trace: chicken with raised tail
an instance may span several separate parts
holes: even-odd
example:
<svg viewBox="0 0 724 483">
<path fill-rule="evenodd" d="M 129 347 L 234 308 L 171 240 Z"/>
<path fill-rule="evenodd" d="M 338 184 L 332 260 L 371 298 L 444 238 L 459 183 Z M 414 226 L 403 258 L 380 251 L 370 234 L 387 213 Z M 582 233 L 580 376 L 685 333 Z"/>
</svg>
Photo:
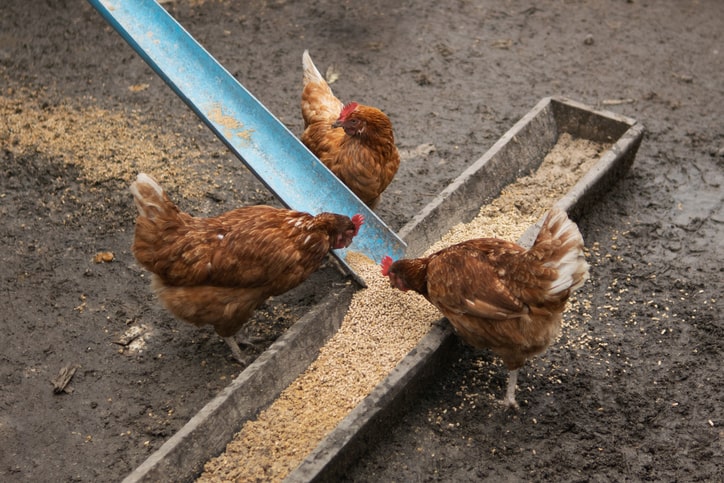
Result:
<svg viewBox="0 0 724 483">
<path fill-rule="evenodd" d="M 351 217 L 324 212 L 316 216 L 307 213 L 268 206 L 251 206 L 239 208 L 211 218 L 195 217 L 181 211 L 170 199 L 158 183 L 142 172 L 130 188 L 138 210 L 132 251 L 139 263 L 152 273 L 152 288 L 165 307 L 178 318 L 198 326 L 211 325 L 231 348 L 234 358 L 243 363 L 242 354 L 235 337 L 255 309 L 271 296 L 280 295 L 300 284 L 319 268 L 330 250 L 348 247 L 364 222 L 363 216 L 358 214 Z"/>
<path fill-rule="evenodd" d="M 399 167 L 400 157 L 396 146 L 391 122 L 387 115 L 377 108 L 351 102 L 345 105 L 334 95 L 329 85 L 313 63 L 306 49 L 303 55 L 303 88 L 301 106 L 304 123 L 304 129 L 301 140 L 325 165 L 367 205 L 373 210 L 379 202 L 381 193 L 389 186 Z"/>
<path fill-rule="evenodd" d="M 476 349 L 489 348 L 502 359 L 509 372 L 506 394 L 503 403 L 509 407 L 518 408 L 515 396 L 518 370 L 530 358 L 545 351 L 560 333 L 562 314 L 571 293 L 582 286 L 589 276 L 588 266 L 583 251 L 583 240 L 577 226 L 569 219 L 564 211 L 554 208 L 549 212 L 532 247 L 527 250 L 512 242 L 491 238 L 472 239 L 450 246 L 424 258 L 398 260 L 394 262 L 387 256 L 382 261 L 382 275 L 389 277 L 391 286 L 403 291 L 412 290 L 418 292 L 439 309 L 449 321 L 457 335 L 466 343 Z"/>
</svg>

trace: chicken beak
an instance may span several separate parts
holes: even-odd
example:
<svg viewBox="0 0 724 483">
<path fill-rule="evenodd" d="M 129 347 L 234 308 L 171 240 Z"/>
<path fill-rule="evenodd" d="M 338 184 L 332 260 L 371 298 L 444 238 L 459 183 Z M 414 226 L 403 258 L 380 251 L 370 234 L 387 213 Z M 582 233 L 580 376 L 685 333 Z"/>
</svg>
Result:
<svg viewBox="0 0 724 483">
<path fill-rule="evenodd" d="M 340 120 L 336 120 L 331 126 L 333 128 L 337 128 L 342 127 L 342 122 Z"/>
<path fill-rule="evenodd" d="M 354 236 L 353 235 L 351 236 L 347 234 L 341 235 L 343 234 L 339 235 L 337 241 L 337 246 L 334 248 L 340 249 L 349 247 L 353 241 Z"/>
</svg>

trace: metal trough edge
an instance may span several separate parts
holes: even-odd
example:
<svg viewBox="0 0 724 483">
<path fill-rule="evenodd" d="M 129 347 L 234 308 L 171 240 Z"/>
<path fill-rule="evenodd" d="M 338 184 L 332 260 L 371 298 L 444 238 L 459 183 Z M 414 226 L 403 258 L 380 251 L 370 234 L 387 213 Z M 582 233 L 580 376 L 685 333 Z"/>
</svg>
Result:
<svg viewBox="0 0 724 483">
<path fill-rule="evenodd" d="M 556 205 L 566 210 L 573 219 L 577 219 L 611 187 L 631 166 L 644 135 L 644 127 L 634 120 L 614 113 L 593 110 L 580 103 L 560 97 L 549 97 L 543 99 L 482 156 L 400 231 L 400 236 L 408 242 L 408 256 L 417 256 L 457 223 L 471 221 L 482 205 L 499 195 L 500 191 L 524 170 L 516 156 L 523 150 L 545 156 L 555 143 L 560 132 L 566 132 L 599 142 L 616 141 L 601 158 Z M 373 445 L 412 399 L 417 395 L 454 354 L 455 337 L 446 320 L 442 319 L 393 370 L 307 457 L 284 481 L 289 482 L 317 482 L 338 481 L 345 471 L 369 446 Z M 515 139 L 534 126 L 548 126 L 553 139 L 544 139 L 532 146 L 520 146 Z M 531 246 L 543 220 L 539 220 L 525 232 L 517 242 L 524 246 Z M 615 139 L 608 139 L 600 134 L 613 131 Z M 473 201 L 472 193 L 479 193 Z"/>
</svg>

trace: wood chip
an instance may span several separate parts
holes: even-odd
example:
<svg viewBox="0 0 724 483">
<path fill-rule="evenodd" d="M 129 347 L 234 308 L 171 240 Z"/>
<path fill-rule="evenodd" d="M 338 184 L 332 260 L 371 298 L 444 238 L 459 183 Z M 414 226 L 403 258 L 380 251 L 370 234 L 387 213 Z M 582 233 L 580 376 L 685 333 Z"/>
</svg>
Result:
<svg viewBox="0 0 724 483">
<path fill-rule="evenodd" d="M 61 368 L 57 377 L 52 380 L 53 386 L 53 391 L 55 394 L 66 393 L 70 394 L 74 391 L 69 385 L 69 383 L 76 371 L 79 366 L 75 365 L 68 365 Z"/>
<path fill-rule="evenodd" d="M 147 328 L 144 326 L 137 326 L 135 325 L 130 327 L 121 335 L 112 342 L 122 346 L 127 346 L 140 337 L 146 332 Z"/>
</svg>

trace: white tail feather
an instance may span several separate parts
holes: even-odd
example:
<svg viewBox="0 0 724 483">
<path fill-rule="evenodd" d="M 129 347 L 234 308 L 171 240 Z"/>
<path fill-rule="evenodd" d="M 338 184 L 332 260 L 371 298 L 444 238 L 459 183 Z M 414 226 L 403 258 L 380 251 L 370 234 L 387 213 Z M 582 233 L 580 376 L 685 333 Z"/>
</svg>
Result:
<svg viewBox="0 0 724 483">
<path fill-rule="evenodd" d="M 326 82 L 322 75 L 316 67 L 311 58 L 307 50 L 305 50 L 303 54 L 303 70 L 304 84 L 312 82 Z"/>
<path fill-rule="evenodd" d="M 585 260 L 582 250 L 576 249 L 571 249 L 558 261 L 555 267 L 558 272 L 558 277 L 552 283 L 549 289 L 551 293 L 556 294 L 568 289 L 572 291 L 577 289 L 582 286 L 589 276 L 588 271 L 588 264 Z"/>
<path fill-rule="evenodd" d="M 160 185 L 155 180 L 145 173 L 138 173 L 136 181 L 132 183 L 130 190 L 133 195 L 135 204 L 141 216 L 152 218 L 154 214 L 162 211 L 164 203 L 164 192 Z M 153 191 L 149 193 L 147 189 L 143 194 L 141 188 L 143 186 L 149 186 Z"/>
<path fill-rule="evenodd" d="M 545 266 L 555 268 L 558 272 L 558 276 L 551 284 L 549 292 L 554 295 L 569 289 L 573 291 L 582 286 L 589 277 L 589 265 L 586 261 L 583 250 L 584 242 L 581 234 L 576 224 L 571 221 L 563 210 L 555 208 L 548 215 L 543 228 L 550 230 L 550 237 L 561 241 L 563 254 L 558 258 L 546 263 Z"/>
</svg>

